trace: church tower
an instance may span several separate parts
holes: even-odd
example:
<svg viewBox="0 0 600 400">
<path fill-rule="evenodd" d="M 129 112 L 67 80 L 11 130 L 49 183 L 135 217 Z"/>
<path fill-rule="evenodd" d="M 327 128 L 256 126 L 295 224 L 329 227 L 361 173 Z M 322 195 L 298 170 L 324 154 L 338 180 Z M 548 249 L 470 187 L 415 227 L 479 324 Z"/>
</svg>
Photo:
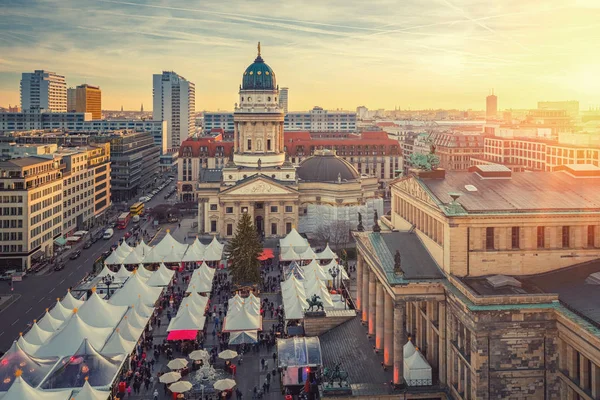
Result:
<svg viewBox="0 0 600 400">
<path fill-rule="evenodd" d="M 245 70 L 239 92 L 239 103 L 235 105 L 234 120 L 234 149 L 233 160 L 236 166 L 250 168 L 270 168 L 283 166 L 285 159 L 283 135 L 284 119 L 284 112 L 279 103 L 279 90 L 274 72 L 264 61 L 261 56 L 260 41 L 258 47 L 258 55 L 252 64 Z"/>
</svg>

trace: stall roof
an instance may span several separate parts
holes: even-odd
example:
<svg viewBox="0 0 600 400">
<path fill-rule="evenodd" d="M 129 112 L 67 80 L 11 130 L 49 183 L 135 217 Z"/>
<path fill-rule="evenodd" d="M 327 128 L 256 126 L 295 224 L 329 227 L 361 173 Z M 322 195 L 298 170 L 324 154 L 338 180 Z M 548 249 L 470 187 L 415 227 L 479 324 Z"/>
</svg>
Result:
<svg viewBox="0 0 600 400">
<path fill-rule="evenodd" d="M 277 348 L 279 367 L 304 366 L 317 366 L 322 365 L 322 355 L 319 337 L 294 337 L 287 339 L 277 339 Z"/>
</svg>

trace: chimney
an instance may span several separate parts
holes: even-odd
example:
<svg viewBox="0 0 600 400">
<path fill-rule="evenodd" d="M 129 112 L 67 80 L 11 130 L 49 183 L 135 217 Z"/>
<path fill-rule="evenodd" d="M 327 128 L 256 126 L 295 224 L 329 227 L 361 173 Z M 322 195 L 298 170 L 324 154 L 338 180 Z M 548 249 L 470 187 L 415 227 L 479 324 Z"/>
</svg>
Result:
<svg viewBox="0 0 600 400">
<path fill-rule="evenodd" d="M 497 164 L 490 164 L 488 165 L 477 165 L 469 167 L 469 172 L 473 172 L 477 174 L 481 179 L 510 179 L 512 175 L 512 171 L 507 167 L 503 165 Z"/>
</svg>

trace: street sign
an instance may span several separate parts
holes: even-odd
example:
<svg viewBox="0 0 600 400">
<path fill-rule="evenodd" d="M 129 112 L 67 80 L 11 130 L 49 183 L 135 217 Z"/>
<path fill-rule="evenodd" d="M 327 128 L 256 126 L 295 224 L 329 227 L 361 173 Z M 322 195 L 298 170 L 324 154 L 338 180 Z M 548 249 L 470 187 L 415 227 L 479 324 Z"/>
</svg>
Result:
<svg viewBox="0 0 600 400">
<path fill-rule="evenodd" d="M 12 282 L 18 282 L 22 281 L 22 276 L 20 275 L 13 275 L 12 278 Z"/>
</svg>

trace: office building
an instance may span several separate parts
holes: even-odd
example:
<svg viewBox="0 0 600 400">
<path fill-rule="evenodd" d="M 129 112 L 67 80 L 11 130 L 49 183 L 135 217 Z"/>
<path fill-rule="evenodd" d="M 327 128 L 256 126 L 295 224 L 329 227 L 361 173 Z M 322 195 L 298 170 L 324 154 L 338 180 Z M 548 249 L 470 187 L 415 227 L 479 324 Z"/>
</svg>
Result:
<svg viewBox="0 0 600 400">
<path fill-rule="evenodd" d="M 32 73 L 23 73 L 20 84 L 21 100 L 21 110 L 42 109 L 54 112 L 67 112 L 67 90 L 65 77 L 52 72 L 41 70 L 37 70 Z"/>
<path fill-rule="evenodd" d="M 88 171 L 93 171 L 94 183 L 93 181 L 94 193 L 94 215 L 97 219 L 111 206 L 111 162 L 110 157 L 111 155 L 109 143 L 95 143 L 86 148 L 87 164 Z"/>
<path fill-rule="evenodd" d="M 381 217 L 381 223 L 395 232 L 357 232 L 357 306 L 367 334 L 374 338 L 375 350 L 383 354 L 383 365 L 393 369 L 393 384 L 407 384 L 406 393 L 431 398 L 474 399 L 510 398 L 529 399 L 596 399 L 600 394 L 600 328 L 598 287 L 599 277 L 600 221 L 589 217 L 597 213 L 596 193 L 600 171 L 598 167 L 568 167 L 561 172 L 511 173 L 508 169 L 481 167 L 472 172 L 434 173 L 416 170 L 393 184 L 391 217 Z M 431 381 L 415 382 L 407 372 L 414 370 L 409 361 L 416 350 L 424 368 L 432 368 Z M 557 194 L 548 198 L 548 191 Z"/>
<path fill-rule="evenodd" d="M 163 71 L 163 74 L 153 74 L 153 120 L 167 121 L 167 148 L 173 148 L 177 149 L 184 140 L 195 133 L 195 124 L 194 120 L 195 106 L 195 85 L 184 78 L 171 71 Z"/>
<path fill-rule="evenodd" d="M 357 118 L 355 112 L 325 110 L 320 107 L 315 107 L 307 112 L 295 112 L 287 114 L 284 121 L 284 129 L 288 131 L 331 132 L 356 132 L 356 122 Z"/>
<path fill-rule="evenodd" d="M 9 140 L 5 141 L 0 141 L 0 161 L 4 161 L 16 158 L 20 158 L 32 156 L 42 156 L 47 154 L 51 154 L 57 151 L 59 145 L 55 144 L 24 144 L 16 143 L 13 138 L 1 138 Z"/>
<path fill-rule="evenodd" d="M 486 97 L 486 119 L 494 119 L 497 117 L 498 109 L 498 103 L 497 96 L 492 92 L 492 93 Z"/>
<path fill-rule="evenodd" d="M 63 180 L 62 175 L 66 165 L 59 159 L 48 158 L 35 156 L 21 158 L 0 162 L 0 190 L 1 194 L 0 221 L 2 228 L 2 235 L 0 259 L 0 269 L 6 270 L 10 269 L 27 270 L 38 260 L 53 256 L 54 239 L 60 237 L 62 232 Z"/>
<path fill-rule="evenodd" d="M 578 121 L 580 117 L 580 108 L 579 101 L 538 101 L 538 109 L 543 110 L 563 110 L 567 112 L 572 121 Z"/>
<path fill-rule="evenodd" d="M 279 101 L 279 105 L 283 110 L 286 115 L 288 113 L 289 101 L 289 88 L 285 87 L 280 89 Z"/>
<path fill-rule="evenodd" d="M 344 133 L 357 131 L 357 120 L 356 113 L 344 111 L 333 111 L 325 110 L 319 107 L 316 107 L 311 110 L 306 112 L 289 112 L 285 114 L 284 127 L 286 131 L 330 132 L 337 132 Z M 204 134 L 208 134 L 212 131 L 219 129 L 223 130 L 225 134 L 233 132 L 234 126 L 233 113 L 227 112 L 208 112 L 204 114 Z"/>
<path fill-rule="evenodd" d="M 85 84 L 72 88 L 67 89 L 67 112 L 91 113 L 94 120 L 98 120 L 102 119 L 101 96 L 101 91 L 99 87 Z"/>
<path fill-rule="evenodd" d="M 162 153 L 166 153 L 167 147 L 167 122 L 160 120 L 156 121 L 150 120 L 128 119 L 93 120 L 91 113 L 55 113 L 37 110 L 33 110 L 20 113 L 0 113 L 0 132 L 15 132 L 41 130 L 61 130 L 71 132 L 109 133 L 114 131 L 131 130 L 146 132 L 152 135 L 155 145 L 159 147 Z"/>
</svg>

